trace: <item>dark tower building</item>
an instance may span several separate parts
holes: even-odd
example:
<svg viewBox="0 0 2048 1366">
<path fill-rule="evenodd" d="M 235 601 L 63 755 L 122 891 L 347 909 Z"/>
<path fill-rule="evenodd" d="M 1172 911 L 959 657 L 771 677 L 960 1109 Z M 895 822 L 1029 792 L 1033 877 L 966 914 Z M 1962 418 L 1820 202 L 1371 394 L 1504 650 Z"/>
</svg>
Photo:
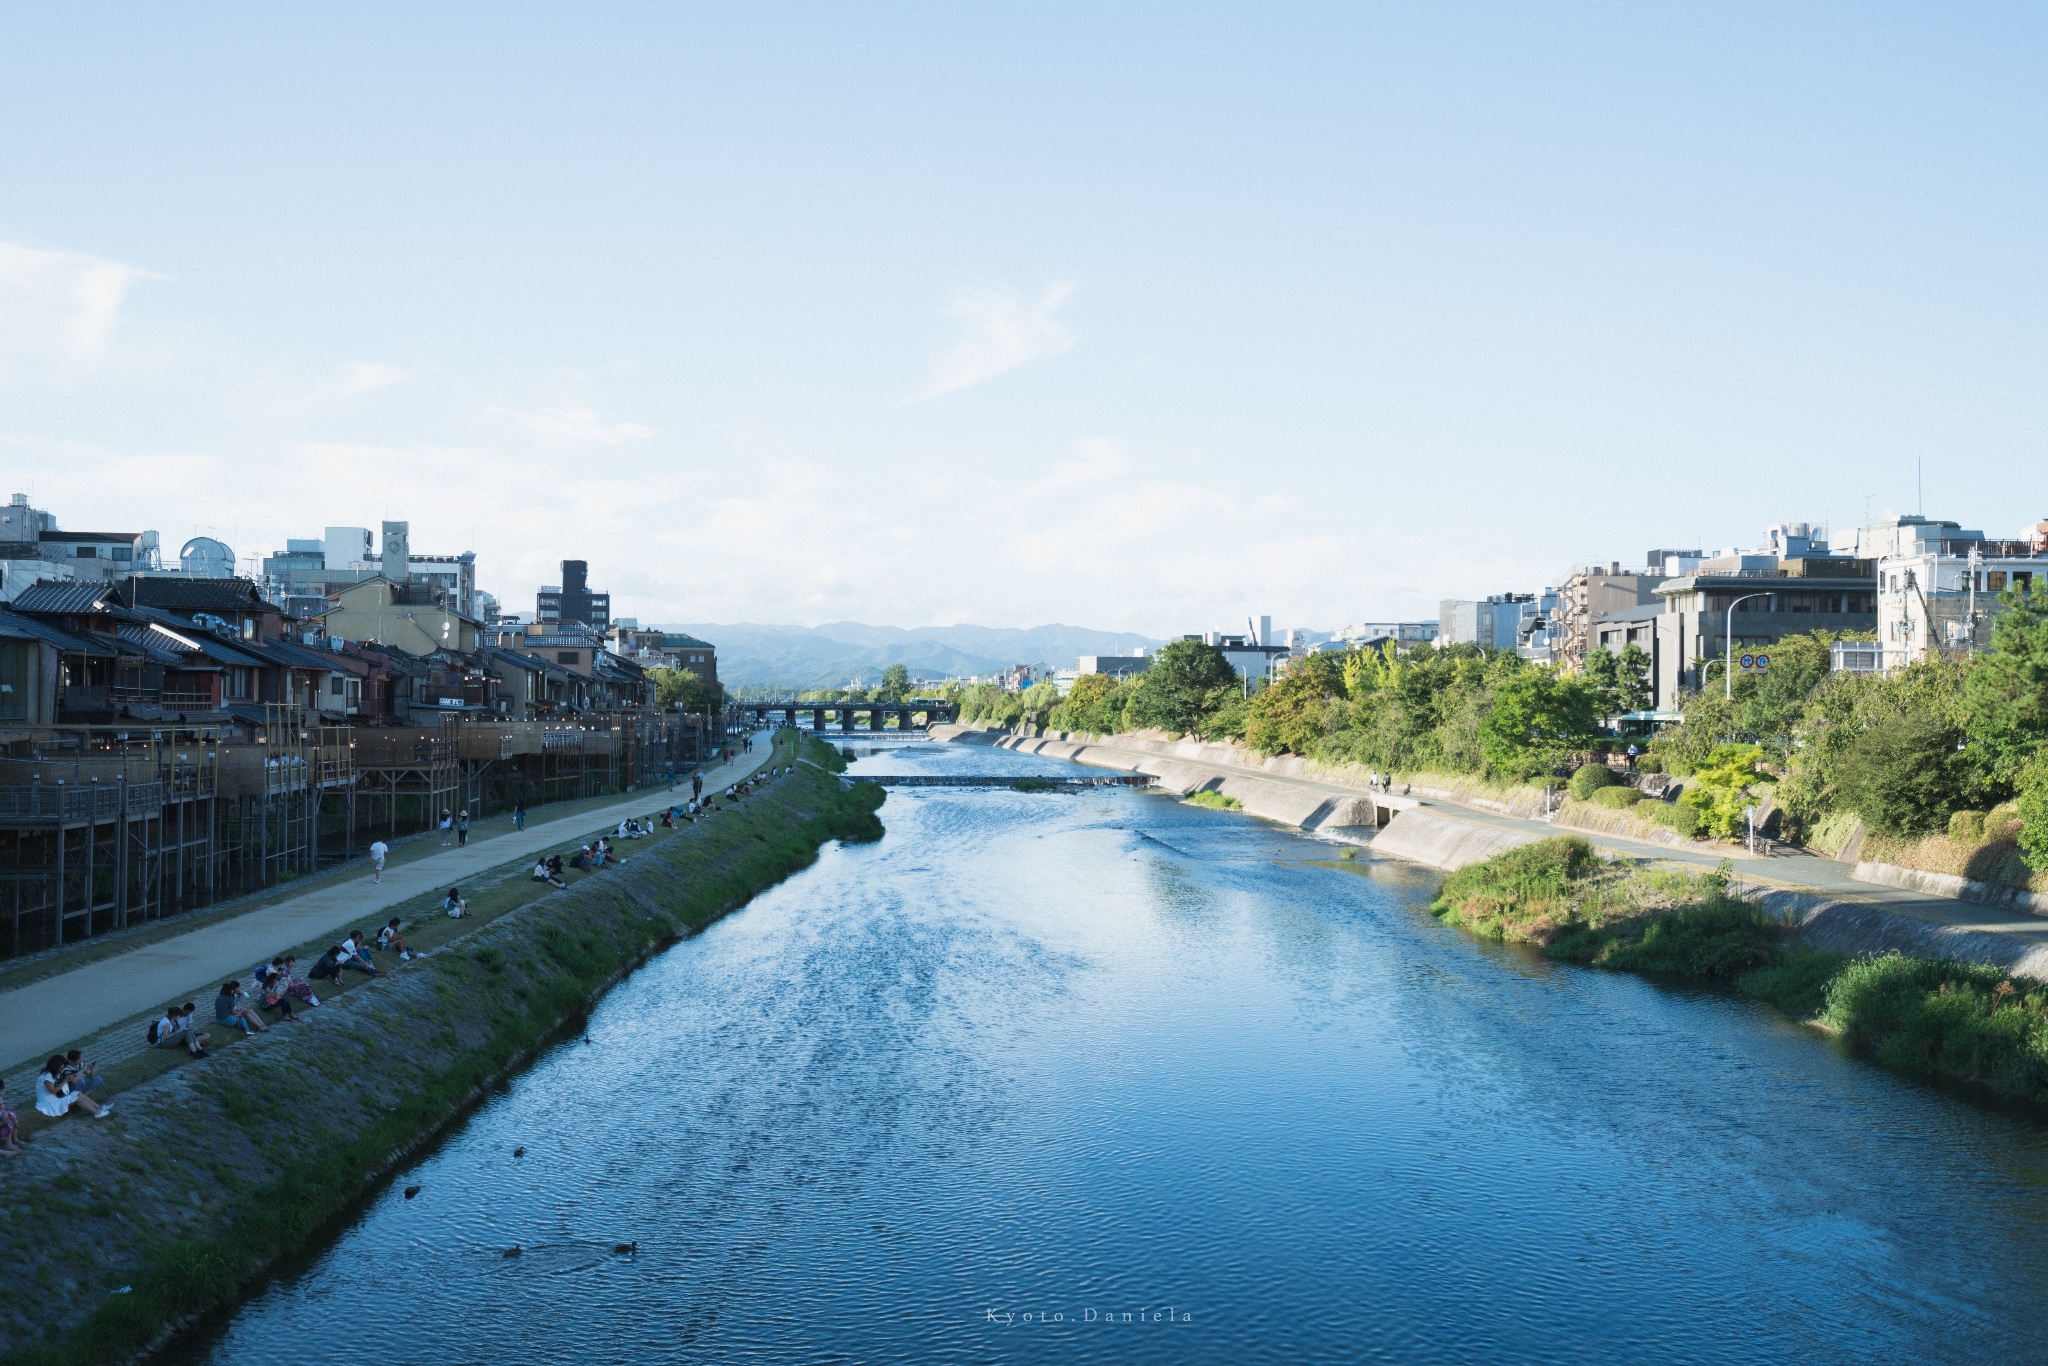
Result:
<svg viewBox="0 0 2048 1366">
<path fill-rule="evenodd" d="M 565 559 L 562 563 L 562 583 L 558 586 L 543 586 L 536 599 L 536 621 L 542 623 L 574 622 L 592 628 L 600 633 L 608 632 L 611 624 L 609 596 L 608 592 L 592 592 L 587 585 L 587 561 Z"/>
</svg>

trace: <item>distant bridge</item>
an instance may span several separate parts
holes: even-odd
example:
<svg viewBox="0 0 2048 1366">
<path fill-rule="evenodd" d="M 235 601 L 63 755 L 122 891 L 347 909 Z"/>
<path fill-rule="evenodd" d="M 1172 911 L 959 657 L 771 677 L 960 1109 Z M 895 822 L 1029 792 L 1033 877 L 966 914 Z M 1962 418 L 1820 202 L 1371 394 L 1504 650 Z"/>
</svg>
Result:
<svg viewBox="0 0 2048 1366">
<path fill-rule="evenodd" d="M 809 716 L 811 729 L 822 734 L 834 729 L 844 733 L 881 732 L 893 718 L 898 732 L 949 722 L 954 718 L 953 703 L 937 699 L 912 699 L 900 702 L 835 702 L 829 703 L 789 701 L 743 702 L 733 704 L 738 711 L 751 716 L 758 725 L 767 725 L 772 719 L 796 727 L 800 716 Z"/>
</svg>

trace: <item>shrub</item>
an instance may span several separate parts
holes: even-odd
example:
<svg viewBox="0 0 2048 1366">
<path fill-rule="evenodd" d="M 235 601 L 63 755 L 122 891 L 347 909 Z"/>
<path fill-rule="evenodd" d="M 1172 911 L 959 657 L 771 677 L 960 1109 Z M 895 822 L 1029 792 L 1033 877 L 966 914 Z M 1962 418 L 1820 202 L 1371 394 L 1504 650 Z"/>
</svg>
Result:
<svg viewBox="0 0 2048 1366">
<path fill-rule="evenodd" d="M 1950 838 L 1969 843 L 1977 843 L 1983 840 L 1985 832 L 1985 813 L 1967 810 L 1959 810 L 1952 813 L 1947 823 L 1947 833 Z"/>
<path fill-rule="evenodd" d="M 1573 798 L 1583 801 L 1591 799 L 1594 793 L 1602 789 L 1617 785 L 1621 780 L 1605 763 L 1582 764 L 1572 775 L 1569 786 L 1570 793 Z"/>
<path fill-rule="evenodd" d="M 2019 821 L 2017 839 L 2028 867 L 2037 869 L 2048 868 L 2048 763 L 2037 760 L 2028 768 L 2026 784 L 2017 804 Z"/>
<path fill-rule="evenodd" d="M 1643 794 L 1636 789 L 1625 786 L 1603 787 L 1592 795 L 1592 802 L 1596 805 L 1609 809 L 1625 809 L 1643 801 Z"/>
<path fill-rule="evenodd" d="M 1700 823 L 1697 811 L 1691 806 L 1676 802 L 1657 804 L 1651 818 L 1658 823 L 1672 829 L 1686 839 L 1698 836 Z"/>
<path fill-rule="evenodd" d="M 1211 809 L 1224 810 L 1242 810 L 1241 803 L 1235 798 L 1218 792 L 1207 790 L 1202 790 L 1192 793 L 1184 799 L 1187 803 Z"/>
</svg>

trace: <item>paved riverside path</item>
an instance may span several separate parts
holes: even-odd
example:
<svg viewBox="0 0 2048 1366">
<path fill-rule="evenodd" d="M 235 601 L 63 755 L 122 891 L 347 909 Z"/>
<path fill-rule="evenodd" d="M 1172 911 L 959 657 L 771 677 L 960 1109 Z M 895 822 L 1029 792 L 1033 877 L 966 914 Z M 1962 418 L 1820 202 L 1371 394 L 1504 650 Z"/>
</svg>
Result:
<svg viewBox="0 0 2048 1366">
<path fill-rule="evenodd" d="M 1704 847 L 1672 846 L 1532 819 L 1505 816 L 1433 798 L 1414 798 L 1435 817 L 1526 832 L 1540 836 L 1576 835 L 1599 848 L 1634 858 L 1658 860 L 1712 870 L 1725 858 L 1732 861 L 1741 880 L 1880 908 L 1940 926 L 2007 936 L 2048 946 L 2048 918 L 1854 880 L 1850 865 L 1801 850 L 1787 850 L 1768 857 L 1749 855 L 1746 850 L 1718 844 Z M 1272 773 L 1261 769 L 1209 763 L 1175 756 L 1172 762 L 1226 776 L 1247 777 L 1338 795 L 1360 795 L 1358 787 Z"/>
<path fill-rule="evenodd" d="M 0 1057 L 9 1066 L 46 1057 L 104 1028 L 175 999 L 209 999 L 227 977 L 245 977 L 253 964 L 290 946 L 386 922 L 388 908 L 607 829 L 673 799 L 666 790 L 650 789 L 623 797 L 615 804 L 533 825 L 473 845 L 451 848 L 388 870 L 381 883 L 373 883 L 367 867 L 361 877 L 144 945 L 0 994 Z M 704 773 L 706 793 L 717 793 L 763 766 L 775 750 L 765 739 L 755 749 Z M 679 775 L 677 795 L 686 796 L 687 775 Z"/>
</svg>

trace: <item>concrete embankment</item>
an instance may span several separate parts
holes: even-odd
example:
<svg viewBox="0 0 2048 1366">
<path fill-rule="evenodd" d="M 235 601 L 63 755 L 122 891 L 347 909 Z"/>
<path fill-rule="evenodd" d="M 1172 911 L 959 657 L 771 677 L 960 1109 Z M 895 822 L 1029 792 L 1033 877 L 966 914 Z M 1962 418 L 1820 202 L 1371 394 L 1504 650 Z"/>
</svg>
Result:
<svg viewBox="0 0 2048 1366">
<path fill-rule="evenodd" d="M 808 863 L 829 838 L 877 838 L 880 790 L 869 783 L 846 790 L 833 774 L 802 765 L 744 802 L 614 870 L 507 914 L 371 985 L 321 1007 L 308 1022 L 187 1065 L 121 1094 L 109 1120 L 68 1119 L 37 1137 L 26 1154 L 0 1168 L 0 1210 L 12 1235 L 0 1243 L 0 1351 L 7 1362 L 104 1362 L 128 1357 L 199 1313 L 230 1302 L 251 1277 L 304 1243 L 414 1150 L 650 953 L 696 930 Z"/>
<path fill-rule="evenodd" d="M 1183 797 L 1198 791 L 1211 791 L 1235 799 L 1248 814 L 1309 830 L 1349 827 L 1376 829 L 1397 810 L 1419 805 L 1410 799 L 1362 792 L 1352 795 L 1327 792 L 1262 776 L 1258 771 L 1216 771 L 1244 767 L 1224 760 L 1242 754 L 1225 746 L 1185 745 L 1121 736 L 1106 740 L 994 735 L 988 740 L 977 740 L 988 732 L 960 731 L 948 737 L 934 732 L 935 738 L 995 744 L 1018 752 L 1040 754 L 1086 765 L 1153 776 L 1161 787 Z"/>
</svg>

